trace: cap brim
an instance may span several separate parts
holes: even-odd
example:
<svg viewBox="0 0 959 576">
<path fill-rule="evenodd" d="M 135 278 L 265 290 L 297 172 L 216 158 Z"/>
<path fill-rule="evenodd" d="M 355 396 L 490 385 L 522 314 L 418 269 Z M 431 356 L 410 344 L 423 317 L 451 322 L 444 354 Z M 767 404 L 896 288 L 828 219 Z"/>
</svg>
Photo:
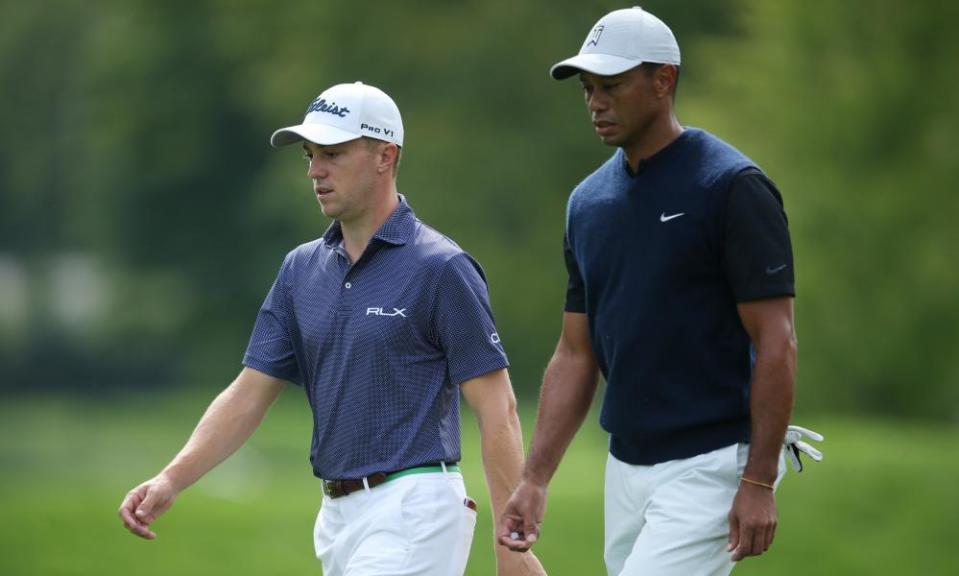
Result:
<svg viewBox="0 0 959 576">
<path fill-rule="evenodd" d="M 320 145 L 333 145 L 360 138 L 360 135 L 327 125 L 319 124 L 303 124 L 279 129 L 272 134 L 270 142 L 273 147 L 278 147 L 298 143 L 305 140 Z"/>
<path fill-rule="evenodd" d="M 562 80 L 584 71 L 604 76 L 617 75 L 640 65 L 642 61 L 605 54 L 595 53 L 580 54 L 562 61 L 554 65 L 550 70 L 551 77 L 557 80 Z"/>
</svg>

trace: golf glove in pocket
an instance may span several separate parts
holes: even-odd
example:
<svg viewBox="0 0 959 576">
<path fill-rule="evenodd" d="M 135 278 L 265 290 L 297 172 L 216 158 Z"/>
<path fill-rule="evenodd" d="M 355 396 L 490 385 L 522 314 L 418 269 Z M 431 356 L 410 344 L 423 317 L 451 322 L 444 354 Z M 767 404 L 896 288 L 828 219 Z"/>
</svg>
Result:
<svg viewBox="0 0 959 576">
<path fill-rule="evenodd" d="M 818 462 L 822 460 L 823 456 L 822 452 L 812 446 L 803 440 L 803 437 L 813 441 L 820 442 L 824 440 L 823 436 L 816 432 L 799 426 L 789 425 L 785 434 L 784 445 L 793 468 L 797 472 L 802 472 L 803 466 L 800 456 L 801 452 L 806 454 L 815 461 Z"/>
</svg>

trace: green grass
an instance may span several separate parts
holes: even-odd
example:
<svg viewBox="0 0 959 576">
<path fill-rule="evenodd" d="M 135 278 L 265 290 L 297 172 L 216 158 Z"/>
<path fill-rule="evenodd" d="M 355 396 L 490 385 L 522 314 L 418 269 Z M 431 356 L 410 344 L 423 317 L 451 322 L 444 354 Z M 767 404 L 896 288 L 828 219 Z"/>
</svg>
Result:
<svg viewBox="0 0 959 576">
<path fill-rule="evenodd" d="M 102 402 L 63 399 L 29 400 L 3 399 L 0 417 L 0 575 L 214 574 L 320 574 L 311 546 L 312 525 L 321 497 L 307 461 L 310 419 L 301 391 L 287 391 L 249 444 L 218 469 L 182 495 L 172 510 L 155 525 L 160 538 L 150 543 L 133 537 L 121 527 L 115 511 L 125 491 L 154 473 L 181 446 L 209 399 L 196 396 L 148 397 Z M 779 492 L 780 524 L 775 545 L 765 557 L 744 561 L 736 574 L 959 574 L 959 554 L 953 547 L 959 535 L 959 431 L 956 427 L 906 422 L 809 417 L 796 420 L 825 434 L 826 461 L 785 480 Z M 602 479 L 606 439 L 592 416 L 577 438 L 551 486 L 549 507 L 537 553 L 552 575 L 602 575 Z M 464 418 L 464 468 L 469 489 L 481 506 L 468 575 L 492 575 L 491 524 L 474 422 Z M 525 417 L 527 436 L 533 423 Z"/>
</svg>

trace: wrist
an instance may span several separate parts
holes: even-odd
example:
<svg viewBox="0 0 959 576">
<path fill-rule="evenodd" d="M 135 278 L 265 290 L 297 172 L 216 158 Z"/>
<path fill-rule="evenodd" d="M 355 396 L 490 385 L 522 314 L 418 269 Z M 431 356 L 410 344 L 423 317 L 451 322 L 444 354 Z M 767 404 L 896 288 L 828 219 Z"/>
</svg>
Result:
<svg viewBox="0 0 959 576">
<path fill-rule="evenodd" d="M 741 478 L 741 487 L 744 483 L 749 486 L 768 490 L 772 492 L 776 490 L 774 484 L 751 478 L 744 474 Z"/>
<path fill-rule="evenodd" d="M 521 477 L 521 481 L 525 484 L 545 491 L 546 488 L 551 478 L 552 474 L 538 466 L 533 462 L 528 462 L 524 468 Z"/>
<path fill-rule="evenodd" d="M 549 479 L 541 475 L 537 475 L 533 473 L 524 473 L 521 478 L 521 483 L 530 488 L 536 489 L 545 492 L 547 488 Z"/>
<path fill-rule="evenodd" d="M 174 466 L 169 466 L 163 470 L 157 475 L 156 479 L 165 484 L 176 495 L 189 485 Z"/>
<path fill-rule="evenodd" d="M 754 461 L 748 462 L 741 476 L 766 484 L 774 484 L 778 477 L 778 458 L 772 459 L 767 462 L 762 462 Z"/>
</svg>

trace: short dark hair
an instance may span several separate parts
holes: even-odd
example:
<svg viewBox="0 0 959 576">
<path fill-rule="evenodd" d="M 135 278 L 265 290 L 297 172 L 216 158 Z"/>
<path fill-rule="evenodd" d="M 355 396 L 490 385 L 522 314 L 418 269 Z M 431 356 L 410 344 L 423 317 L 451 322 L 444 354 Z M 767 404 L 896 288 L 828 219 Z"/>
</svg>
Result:
<svg viewBox="0 0 959 576">
<path fill-rule="evenodd" d="M 360 137 L 366 142 L 368 148 L 371 150 L 376 146 L 383 143 L 389 143 L 385 141 L 365 136 Z M 398 172 L 402 154 L 402 146 L 397 144 L 397 154 L 393 169 L 393 175 L 395 179 Z"/>
<path fill-rule="evenodd" d="M 640 69 L 649 77 L 652 77 L 658 69 L 669 64 L 645 62 L 640 65 Z M 676 69 L 676 76 L 673 87 L 672 96 L 673 101 L 675 101 L 676 93 L 677 92 L 681 69 L 679 65 L 674 65 Z"/>
</svg>

